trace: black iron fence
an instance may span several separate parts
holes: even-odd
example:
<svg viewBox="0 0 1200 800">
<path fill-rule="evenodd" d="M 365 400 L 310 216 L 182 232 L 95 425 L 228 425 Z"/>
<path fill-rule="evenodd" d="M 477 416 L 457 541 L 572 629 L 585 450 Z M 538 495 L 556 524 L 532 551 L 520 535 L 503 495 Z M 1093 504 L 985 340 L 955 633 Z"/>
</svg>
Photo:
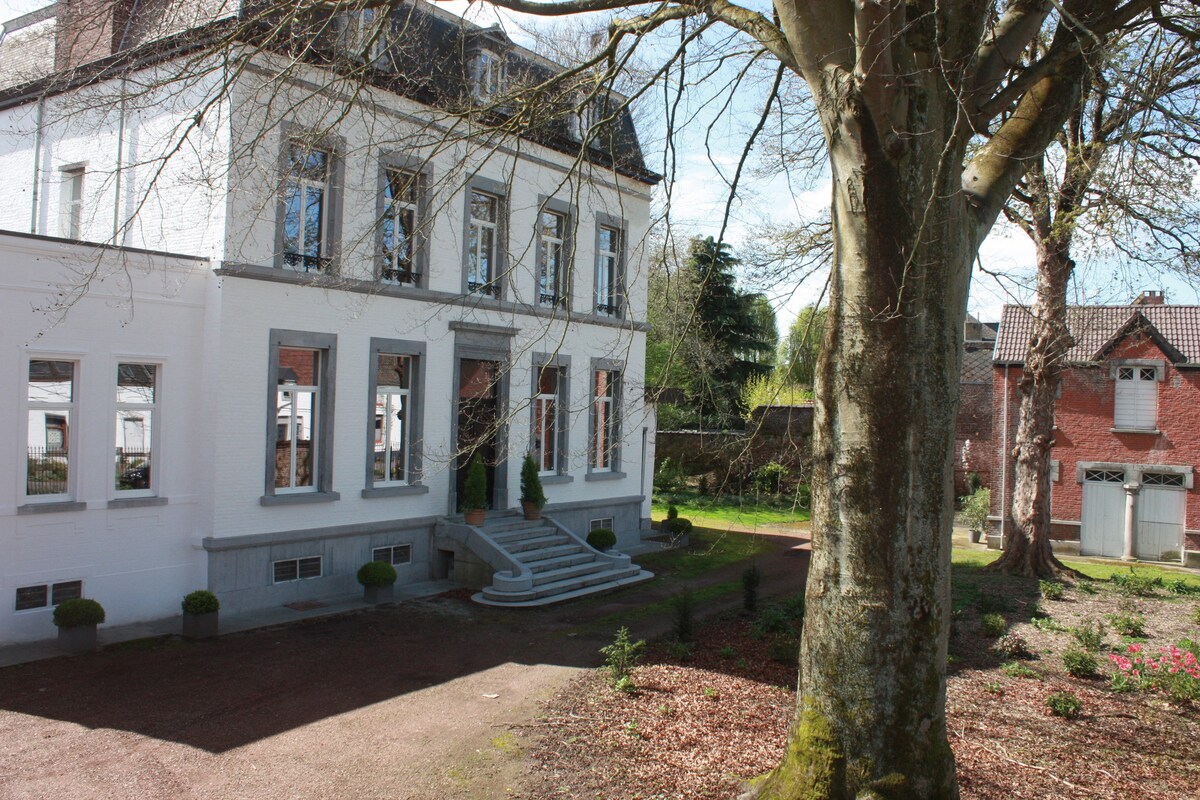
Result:
<svg viewBox="0 0 1200 800">
<path fill-rule="evenodd" d="M 31 496 L 53 494 L 62 494 L 67 492 L 68 478 L 68 452 L 61 448 L 44 448 L 29 447 L 27 459 L 27 483 L 26 494 Z"/>
</svg>

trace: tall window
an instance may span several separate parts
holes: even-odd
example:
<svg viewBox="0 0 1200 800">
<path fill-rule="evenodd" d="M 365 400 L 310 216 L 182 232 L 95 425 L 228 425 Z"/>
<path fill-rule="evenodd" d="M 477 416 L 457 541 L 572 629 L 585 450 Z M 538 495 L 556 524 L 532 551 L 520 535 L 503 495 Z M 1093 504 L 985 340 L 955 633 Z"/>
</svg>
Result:
<svg viewBox="0 0 1200 800">
<path fill-rule="evenodd" d="M 596 278 L 596 313 L 614 316 L 619 313 L 618 286 L 617 288 L 620 245 L 620 231 L 613 227 L 601 226 L 598 232 Z"/>
<path fill-rule="evenodd" d="M 1152 431 L 1157 427 L 1157 395 L 1158 391 L 1157 368 L 1152 366 L 1131 366 L 1117 366 L 1116 377 L 1114 427 L 1123 429 L 1144 430 Z"/>
<path fill-rule="evenodd" d="M 308 147 L 298 142 L 291 142 L 287 154 L 287 174 L 284 191 L 283 262 L 286 267 L 305 272 L 326 270 L 330 263 L 326 250 L 330 157 L 327 151 Z"/>
<path fill-rule="evenodd" d="M 619 373 L 609 370 L 596 370 L 594 374 L 591 442 L 590 451 L 592 472 L 612 471 L 618 436 L 616 428 L 616 386 L 619 379 Z"/>
<path fill-rule="evenodd" d="M 78 239 L 82 237 L 83 186 L 85 171 L 84 167 L 75 167 L 62 170 L 60 233 L 64 238 Z"/>
<path fill-rule="evenodd" d="M 386 174 L 385 197 L 385 207 L 383 223 L 383 247 L 384 263 L 382 279 L 404 283 L 418 283 L 419 275 L 415 270 L 415 258 L 417 247 L 415 236 L 417 222 L 419 177 L 416 173 L 390 168 Z"/>
<path fill-rule="evenodd" d="M 470 216 L 467 249 L 467 279 L 469 292 L 497 296 L 499 292 L 496 282 L 496 267 L 500 197 L 472 189 L 470 203 Z"/>
<path fill-rule="evenodd" d="M 540 367 L 538 376 L 537 393 L 534 399 L 534 428 L 531 451 L 542 475 L 556 475 L 558 468 L 558 410 L 559 368 L 550 366 Z"/>
<path fill-rule="evenodd" d="M 374 467 L 374 484 L 403 484 L 409 481 L 410 406 L 411 357 L 379 353 L 376 358 L 375 444 Z"/>
<path fill-rule="evenodd" d="M 323 421 L 319 418 L 321 382 L 321 351 L 301 348 L 281 347 L 278 350 L 276 404 L 277 429 L 274 485 L 277 492 L 296 490 L 313 490 L 317 485 L 318 444 L 319 426 Z"/>
<path fill-rule="evenodd" d="M 119 364 L 117 371 L 115 463 L 115 487 L 117 491 L 148 492 L 153 488 L 152 461 L 154 421 L 156 409 L 157 366 L 146 364 Z"/>
<path fill-rule="evenodd" d="M 473 93 L 477 99 L 485 101 L 490 99 L 499 94 L 503 87 L 504 79 L 504 61 L 502 57 L 488 50 L 481 50 L 474 56 L 472 70 Z"/>
<path fill-rule="evenodd" d="M 566 294 L 564 287 L 564 256 L 567 219 L 565 215 L 551 211 L 543 211 L 540 216 L 540 238 L 538 284 L 538 301 L 540 305 L 555 306 L 565 304 Z"/>
<path fill-rule="evenodd" d="M 75 413 L 75 363 L 70 361 L 30 360 L 27 388 L 28 405 L 26 494 L 44 499 L 62 499 L 70 496 L 72 462 L 70 457 L 71 443 L 71 427 Z"/>
</svg>

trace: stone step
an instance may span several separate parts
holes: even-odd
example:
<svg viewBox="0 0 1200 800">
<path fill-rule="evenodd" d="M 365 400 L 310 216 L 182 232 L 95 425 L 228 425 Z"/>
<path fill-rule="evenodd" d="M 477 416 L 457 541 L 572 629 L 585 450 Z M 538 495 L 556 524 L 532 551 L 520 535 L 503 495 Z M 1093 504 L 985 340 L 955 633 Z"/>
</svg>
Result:
<svg viewBox="0 0 1200 800">
<path fill-rule="evenodd" d="M 570 543 L 569 537 L 561 533 L 553 533 L 544 535 L 502 543 L 501 546 L 511 554 L 515 554 L 527 551 L 538 550 L 546 547 Z"/>
<path fill-rule="evenodd" d="M 502 532 L 493 532 L 489 530 L 484 531 L 495 541 L 501 544 L 554 533 L 559 533 L 558 529 L 551 526 L 541 526 L 534 528 L 527 528 L 511 530 L 506 530 Z"/>
<path fill-rule="evenodd" d="M 537 587 L 533 590 L 509 593 L 499 592 L 489 587 L 473 596 L 473 600 L 482 604 L 503 607 L 537 607 L 616 590 L 654 578 L 654 574 L 632 565 L 629 569 L 614 570 L 594 581 L 570 580 L 558 582 L 562 585 Z"/>
<path fill-rule="evenodd" d="M 534 558 L 520 558 L 520 562 L 530 569 L 534 574 L 581 564 L 595 562 L 595 555 L 575 547 L 576 552 L 546 557 Z M 535 551 L 534 555 L 539 555 L 545 551 Z"/>
<path fill-rule="evenodd" d="M 529 528 L 546 526 L 546 522 L 539 520 L 525 520 L 519 517 L 510 519 L 506 518 L 493 521 L 485 521 L 481 528 L 490 534 L 529 529 Z"/>
<path fill-rule="evenodd" d="M 595 557 L 586 547 L 572 542 L 544 547 L 539 549 L 520 552 L 517 560 L 524 564 L 529 565 L 540 563 L 544 560 L 564 556 L 576 554 L 586 555 L 590 558 Z"/>
<path fill-rule="evenodd" d="M 610 563 L 592 560 L 587 562 L 564 566 L 534 573 L 533 583 L 536 587 L 576 578 L 584 578 L 599 573 L 608 571 L 612 568 Z"/>
</svg>

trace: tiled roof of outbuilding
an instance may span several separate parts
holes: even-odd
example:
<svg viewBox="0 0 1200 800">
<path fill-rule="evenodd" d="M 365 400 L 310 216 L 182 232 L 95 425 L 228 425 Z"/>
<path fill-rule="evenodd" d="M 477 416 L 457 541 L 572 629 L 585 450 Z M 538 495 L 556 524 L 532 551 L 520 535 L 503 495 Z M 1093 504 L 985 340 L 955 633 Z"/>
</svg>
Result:
<svg viewBox="0 0 1200 800">
<path fill-rule="evenodd" d="M 1124 305 L 1120 306 L 1077 306 L 1068 309 L 1068 325 L 1077 342 L 1068 354 L 1068 360 L 1075 363 L 1100 360 L 1108 349 L 1126 335 L 1139 330 L 1157 339 L 1175 362 L 1200 367 L 1200 306 L 1180 305 Z M 993 358 L 995 363 L 1020 364 L 1025 360 L 1033 318 L 1027 307 L 1005 306 Z"/>
</svg>

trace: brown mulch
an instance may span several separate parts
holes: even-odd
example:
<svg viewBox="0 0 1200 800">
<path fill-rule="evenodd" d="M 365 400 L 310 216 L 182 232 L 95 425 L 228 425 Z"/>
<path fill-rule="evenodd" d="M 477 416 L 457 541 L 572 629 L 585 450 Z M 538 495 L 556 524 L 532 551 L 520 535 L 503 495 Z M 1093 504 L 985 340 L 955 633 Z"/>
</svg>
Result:
<svg viewBox="0 0 1200 800">
<path fill-rule="evenodd" d="M 593 671 L 551 699 L 538 728 L 523 798 L 559 797 L 652 800 L 737 797 L 747 779 L 768 772 L 781 759 L 794 703 L 796 668 L 771 661 L 768 641 L 752 638 L 747 620 L 730 616 L 699 627 L 694 659 L 674 660 L 664 642 L 656 644 L 633 676 L 639 691 L 631 695 L 613 691 L 603 670 Z M 947 689 L 948 724 L 963 800 L 1043 800 L 1047 798 L 1200 798 L 1200 709 L 1174 707 L 1159 696 L 1145 693 L 1119 694 L 1108 691 L 1104 678 L 1077 679 L 1064 674 L 1060 652 L 1075 642 L 1068 631 L 1041 631 L 1020 620 L 1024 607 L 1018 603 L 1011 630 L 1026 638 L 1037 657 L 1026 663 L 1041 676 L 1035 679 L 1005 676 L 988 640 L 977 631 L 977 612 L 970 611 L 951 647 L 955 654 Z M 1138 599 L 1137 612 L 1146 615 L 1150 651 L 1174 641 L 1189 627 L 1190 602 Z M 1066 627 L 1088 618 L 1100 619 L 1119 602 L 1108 591 L 1091 597 L 1071 590 L 1064 600 L 1041 605 Z M 1084 702 L 1083 715 L 1072 721 L 1049 715 L 1045 698 L 1056 690 L 1070 690 Z M 1112 668 L 1101 654 L 1101 670 L 1106 676 Z M 1106 645 L 1118 644 L 1118 637 L 1109 632 Z"/>
</svg>

